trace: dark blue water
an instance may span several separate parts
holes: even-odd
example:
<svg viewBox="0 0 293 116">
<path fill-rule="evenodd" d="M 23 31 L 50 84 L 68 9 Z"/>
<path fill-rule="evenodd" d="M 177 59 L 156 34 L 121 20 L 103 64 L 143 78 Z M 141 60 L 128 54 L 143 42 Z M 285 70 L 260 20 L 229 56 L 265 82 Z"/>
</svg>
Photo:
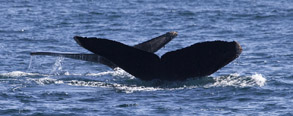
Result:
<svg viewBox="0 0 293 116">
<path fill-rule="evenodd" d="M 7 115 L 289 115 L 293 115 L 293 72 L 293 0 L 187 0 L 183 1 L 177 0 L 172 1 L 166 0 L 101 0 L 97 1 L 87 0 L 51 0 L 47 1 L 33 0 L 0 0 L 0 115 Z M 120 69 L 114 71 L 104 65 L 59 57 L 41 56 L 30 57 L 30 52 L 37 51 L 46 51 L 67 52 L 90 53 L 77 45 L 73 39 L 75 35 L 106 38 L 130 45 L 134 45 L 165 33 L 169 31 L 177 31 L 179 36 L 155 54 L 161 55 L 167 52 L 185 47 L 197 42 L 217 40 L 237 41 L 243 46 L 243 51 L 240 57 L 212 75 L 201 78 L 195 78 L 180 82 L 150 81 L 142 81 L 128 74 Z"/>
</svg>

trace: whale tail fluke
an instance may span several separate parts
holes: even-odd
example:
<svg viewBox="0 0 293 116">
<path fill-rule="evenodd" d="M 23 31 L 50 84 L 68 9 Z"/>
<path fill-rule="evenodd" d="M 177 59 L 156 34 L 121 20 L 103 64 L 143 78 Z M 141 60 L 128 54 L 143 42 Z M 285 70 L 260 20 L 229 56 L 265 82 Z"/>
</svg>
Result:
<svg viewBox="0 0 293 116">
<path fill-rule="evenodd" d="M 106 65 L 112 68 L 119 67 L 123 69 L 134 76 L 143 80 L 151 80 L 155 79 L 168 80 L 184 80 L 191 77 L 200 77 L 209 75 L 215 72 L 223 67 L 228 64 L 235 59 L 241 54 L 242 50 L 241 46 L 235 41 L 230 42 L 224 41 L 211 41 L 196 43 L 192 45 L 178 50 L 172 51 L 166 53 L 160 57 L 153 53 L 161 48 L 175 37 L 177 36 L 177 32 L 169 32 L 165 34 L 134 46 L 129 46 L 119 42 L 111 40 L 99 38 L 91 37 L 90 38 L 77 36 L 74 37 L 75 41 L 82 47 L 90 51 L 95 54 L 85 54 L 65 53 L 43 52 L 32 52 L 31 55 L 38 55 L 61 56 L 69 58 L 82 60 L 105 64 Z"/>
<path fill-rule="evenodd" d="M 92 38 L 80 37 L 76 36 L 74 39 L 83 47 L 88 50 L 96 54 L 98 54 L 106 58 L 111 61 L 119 67 L 123 69 L 134 76 L 144 80 L 160 79 L 163 80 L 184 80 L 191 77 L 198 77 L 210 75 L 226 65 L 238 57 L 241 53 L 242 49 L 238 43 L 234 41 L 233 42 L 219 41 L 212 41 L 197 43 L 187 47 L 177 50 L 169 52 L 160 57 L 152 53 L 148 52 L 126 45 L 122 43 L 110 40 L 97 38 Z"/>
</svg>

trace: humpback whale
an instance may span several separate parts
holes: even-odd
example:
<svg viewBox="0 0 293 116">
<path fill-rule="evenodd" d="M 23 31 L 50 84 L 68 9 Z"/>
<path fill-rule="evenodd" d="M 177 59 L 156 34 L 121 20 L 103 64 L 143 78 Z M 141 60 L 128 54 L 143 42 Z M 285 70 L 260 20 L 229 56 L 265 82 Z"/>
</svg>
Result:
<svg viewBox="0 0 293 116">
<path fill-rule="evenodd" d="M 85 37 L 75 36 L 74 39 L 80 46 L 95 54 L 87 54 L 85 59 L 79 58 L 74 56 L 74 54 L 53 53 L 47 52 L 39 52 L 31 53 L 31 55 L 57 55 L 64 56 L 70 58 L 79 59 L 88 61 L 101 62 L 100 60 L 103 59 L 107 62 L 102 61 L 102 63 L 110 67 L 119 67 L 134 76 L 142 80 L 151 80 L 155 79 L 172 81 L 179 80 L 186 80 L 187 78 L 207 76 L 215 72 L 229 63 L 235 59 L 241 54 L 242 50 L 241 46 L 235 41 L 230 42 L 224 41 L 211 41 L 196 43 L 187 47 L 173 51 L 168 52 L 160 57 L 153 53 L 158 50 L 163 46 L 174 38 L 178 34 L 175 32 L 169 32 L 161 36 L 166 38 L 164 39 L 153 39 L 134 46 L 129 46 L 119 42 L 107 39 L 91 37 L 89 38 Z M 90 59 L 89 55 L 90 56 L 100 57 L 96 59 Z"/>
</svg>

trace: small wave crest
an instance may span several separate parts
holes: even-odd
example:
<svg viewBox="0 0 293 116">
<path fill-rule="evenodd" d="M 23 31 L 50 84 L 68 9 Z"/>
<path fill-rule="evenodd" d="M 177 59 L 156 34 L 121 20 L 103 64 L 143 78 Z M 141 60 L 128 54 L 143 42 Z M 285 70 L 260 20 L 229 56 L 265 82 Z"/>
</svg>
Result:
<svg viewBox="0 0 293 116">
<path fill-rule="evenodd" d="M 238 74 L 231 74 L 227 76 L 222 76 L 214 79 L 215 81 L 214 83 L 204 86 L 207 87 L 223 87 L 227 86 L 242 87 L 261 86 L 260 87 L 265 85 L 266 79 L 260 74 L 256 73 L 256 74 L 249 76 L 241 76 Z"/>
<path fill-rule="evenodd" d="M 53 78 L 51 77 L 52 75 L 47 75 L 35 73 L 28 73 L 19 71 L 15 71 L 7 73 L 0 73 L 0 77 L 4 77 L 8 78 L 15 77 L 30 77 L 26 79 L 40 85 L 63 84 L 74 86 L 98 87 L 107 88 L 111 88 L 117 91 L 117 92 L 121 92 L 130 93 L 138 91 L 145 91 L 174 90 L 201 88 L 225 87 L 231 86 L 234 87 L 250 87 L 257 86 L 261 87 L 265 85 L 267 79 L 262 75 L 257 73 L 250 76 L 242 76 L 238 74 L 231 74 L 226 76 L 212 77 L 193 78 L 183 81 L 162 81 L 158 80 L 148 81 L 143 81 L 134 77 L 123 70 L 118 68 L 113 71 L 109 71 L 97 73 L 87 74 L 68 74 L 62 75 L 66 78 L 60 77 L 54 77 L 57 75 L 53 75 Z M 98 78 L 106 76 L 106 80 L 97 80 L 93 78 Z M 29 78 L 33 76 L 35 78 Z M 84 79 L 88 77 L 90 79 Z"/>
<path fill-rule="evenodd" d="M 13 72 L 4 73 L 0 73 L 0 77 L 11 78 L 12 77 L 13 78 L 17 77 L 30 76 L 30 77 L 37 76 L 47 76 L 47 75 L 36 73 L 30 73 L 19 71 L 11 71 Z"/>
<path fill-rule="evenodd" d="M 138 91 L 148 91 L 169 90 L 178 90 L 185 89 L 202 88 L 223 87 L 231 86 L 236 87 L 247 87 L 260 86 L 260 87 L 265 85 L 266 79 L 260 74 L 256 74 L 249 76 L 241 76 L 238 74 L 231 74 L 227 76 L 213 77 L 194 78 L 186 80 L 187 81 L 160 81 L 156 80 L 150 81 L 142 81 L 138 79 L 129 80 L 127 81 L 123 81 L 119 83 L 115 82 L 98 82 L 88 81 L 90 82 L 83 81 L 73 80 L 75 81 L 70 81 L 69 84 L 75 86 L 84 86 L 97 87 L 114 88 L 116 91 L 130 93 Z"/>
<path fill-rule="evenodd" d="M 116 69 L 115 67 L 113 71 L 109 71 L 97 73 L 89 73 L 84 75 L 87 76 L 102 76 L 109 75 L 117 77 L 130 77 L 128 78 L 132 79 L 136 78 L 122 69 L 118 67 Z"/>
<path fill-rule="evenodd" d="M 112 88 L 116 90 L 117 92 L 121 92 L 130 93 L 137 91 L 151 91 L 164 90 L 163 88 L 155 87 L 149 87 L 145 86 L 133 85 L 117 83 L 100 82 L 96 81 L 95 82 L 91 81 L 83 81 L 73 80 L 71 81 L 65 82 L 69 84 L 67 85 L 78 86 L 95 87 Z"/>
<path fill-rule="evenodd" d="M 44 77 L 46 78 L 32 79 L 28 79 L 33 81 L 40 85 L 44 85 L 55 84 L 63 84 L 64 82 L 65 81 L 50 78 L 48 77 Z"/>
</svg>

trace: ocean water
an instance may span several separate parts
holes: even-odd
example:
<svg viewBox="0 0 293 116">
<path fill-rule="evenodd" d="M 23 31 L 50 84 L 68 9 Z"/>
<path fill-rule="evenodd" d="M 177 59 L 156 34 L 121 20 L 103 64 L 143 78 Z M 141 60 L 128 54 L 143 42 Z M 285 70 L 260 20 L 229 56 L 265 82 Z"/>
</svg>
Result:
<svg viewBox="0 0 293 116">
<path fill-rule="evenodd" d="M 293 114 L 293 0 L 287 0 L 160 0 L 61 0 L 0 0 L 0 115 L 129 115 L 276 115 L 289 116 Z M 178 36 L 155 54 L 162 55 L 167 52 L 182 48 L 198 42 L 218 40 L 233 41 L 239 42 L 243 49 L 240 57 L 215 73 L 209 76 L 200 78 L 192 78 L 185 81 L 141 81 L 119 68 L 112 70 L 104 65 L 88 62 L 59 57 L 43 56 L 30 56 L 30 52 L 43 51 L 87 53 L 90 52 L 77 45 L 73 39 L 74 35 L 105 38 L 121 42 L 131 46 L 165 33 L 169 31 L 178 31 Z"/>
</svg>

